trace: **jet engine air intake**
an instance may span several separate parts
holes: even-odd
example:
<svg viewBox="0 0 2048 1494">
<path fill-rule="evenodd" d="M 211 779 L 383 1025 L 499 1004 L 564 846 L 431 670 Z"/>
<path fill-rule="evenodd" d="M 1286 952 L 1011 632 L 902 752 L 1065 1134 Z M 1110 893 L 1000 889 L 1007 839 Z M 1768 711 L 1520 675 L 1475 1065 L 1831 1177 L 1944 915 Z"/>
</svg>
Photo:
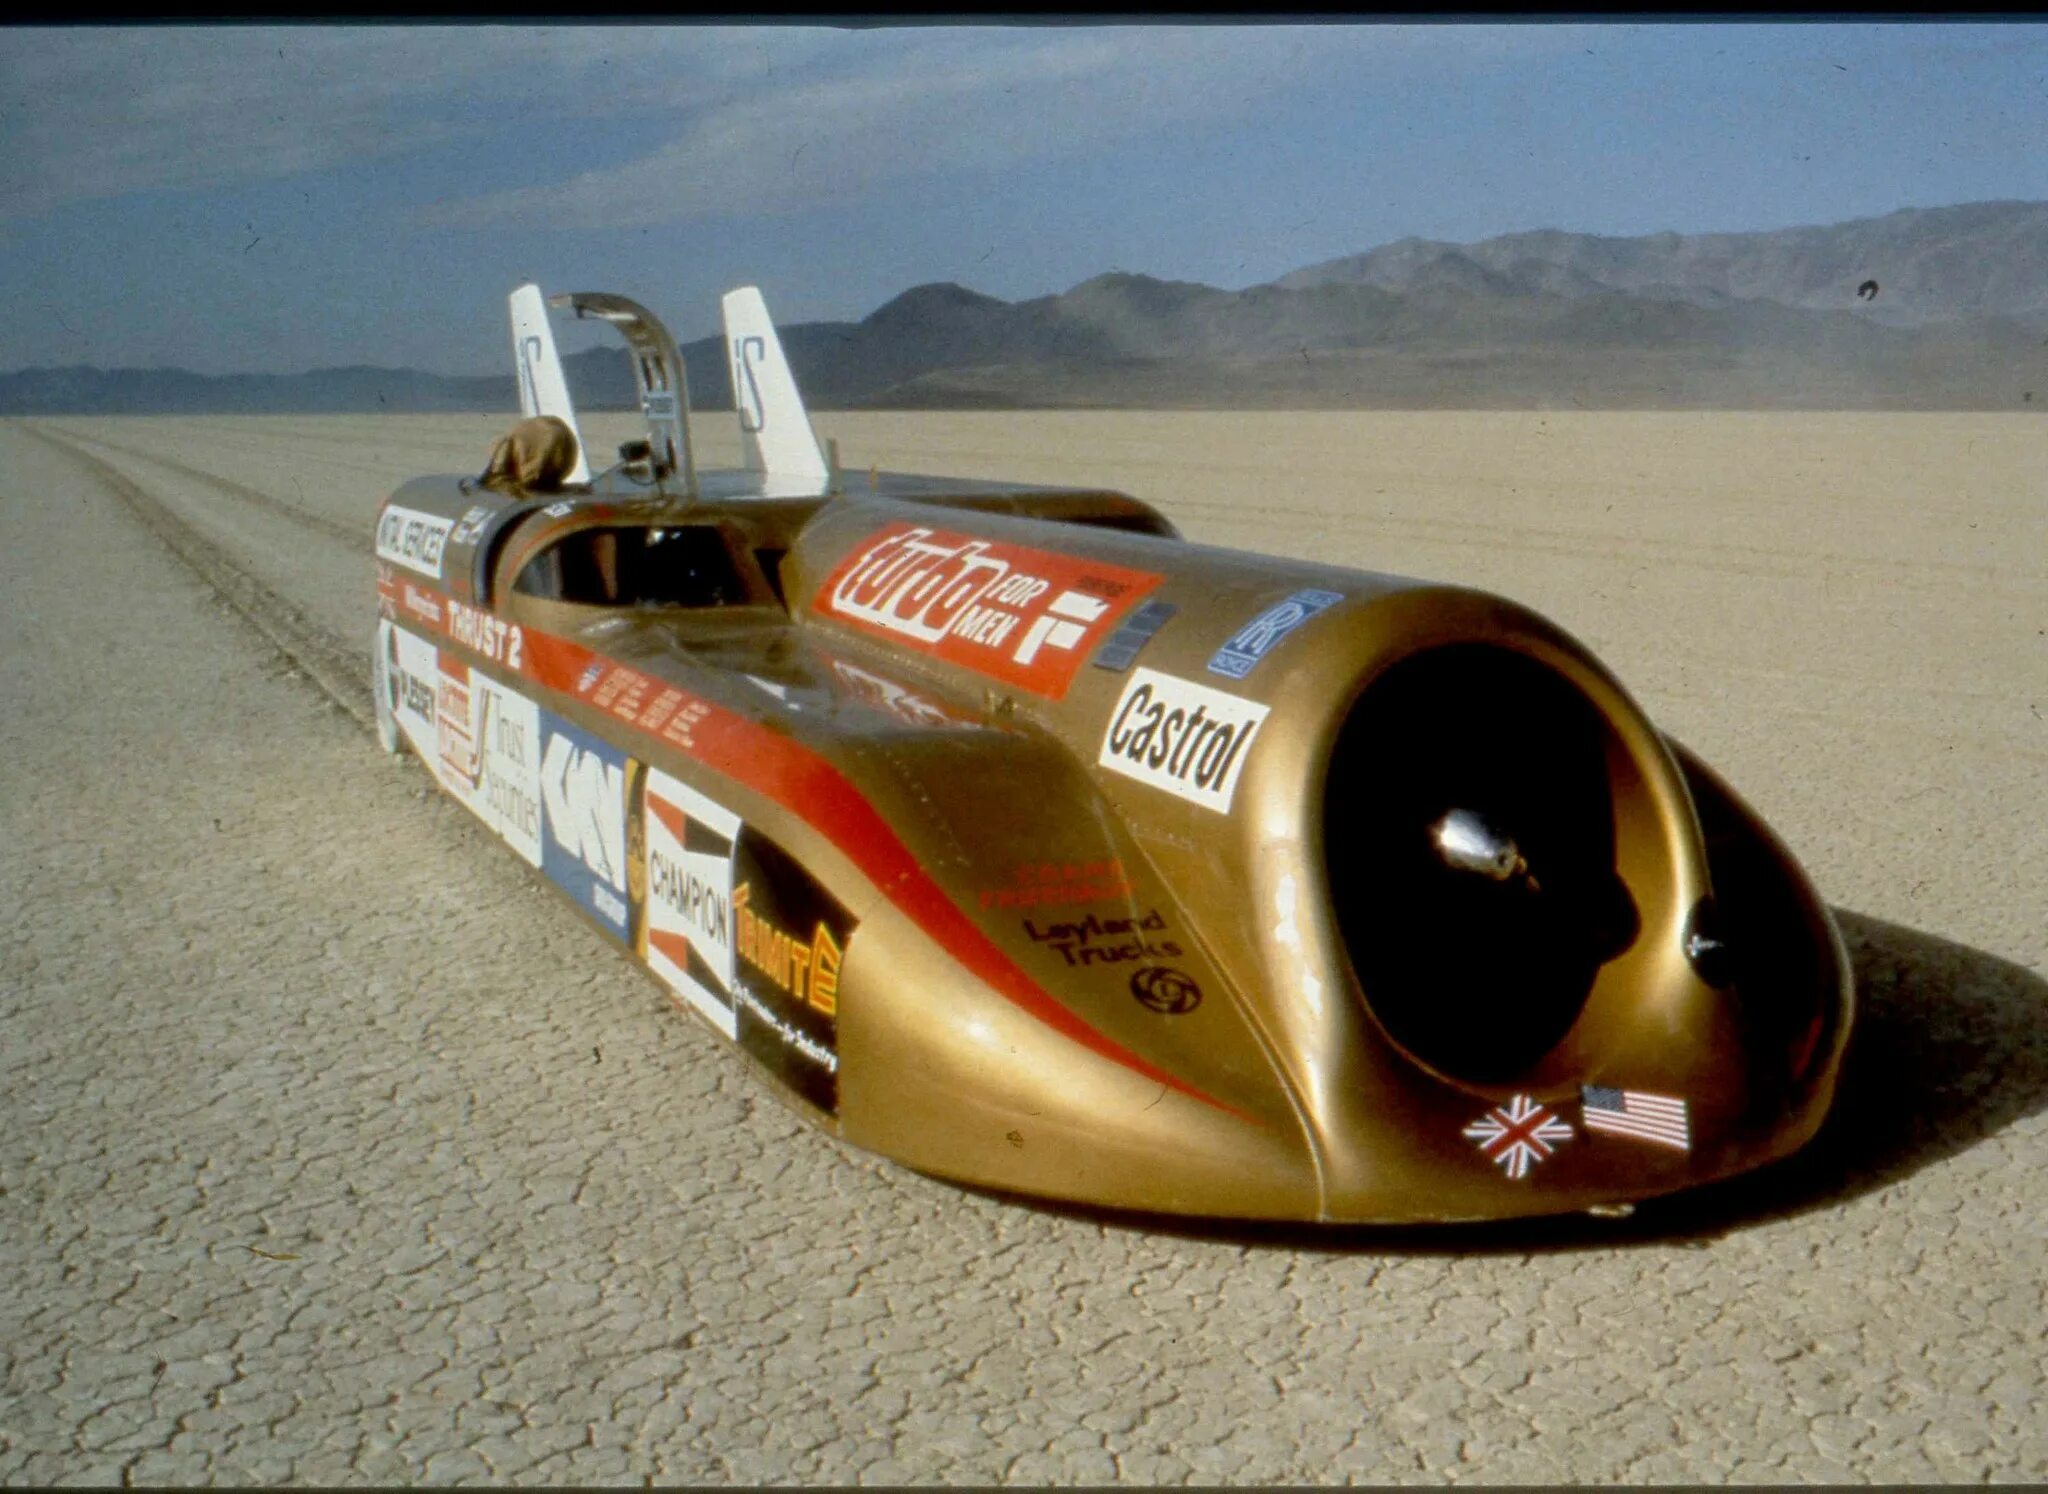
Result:
<svg viewBox="0 0 2048 1494">
<path fill-rule="evenodd" d="M 1413 1058 L 1444 1076 L 1477 1084 L 1505 1084 L 1530 1069 L 1563 1038 L 1579 1016 L 1601 966 L 1632 945 L 1640 929 L 1637 907 L 1616 869 L 1616 816 L 1608 768 L 1609 732 L 1592 703 L 1558 673 L 1515 651 L 1488 644 L 1452 644 L 1423 651 L 1393 665 L 1361 693 L 1340 729 L 1327 774 L 1323 815 L 1325 866 L 1333 909 L 1368 1010 L 1393 1042 Z"/>
</svg>

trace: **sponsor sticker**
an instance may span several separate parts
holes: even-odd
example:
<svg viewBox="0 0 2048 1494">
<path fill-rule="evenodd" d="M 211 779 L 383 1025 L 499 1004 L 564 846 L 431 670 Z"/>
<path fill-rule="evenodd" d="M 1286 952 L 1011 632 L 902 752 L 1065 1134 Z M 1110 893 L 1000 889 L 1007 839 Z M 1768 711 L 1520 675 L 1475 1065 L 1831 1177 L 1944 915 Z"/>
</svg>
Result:
<svg viewBox="0 0 2048 1494">
<path fill-rule="evenodd" d="M 1235 679 L 1245 678 L 1274 647 L 1311 618 L 1344 599 L 1341 593 L 1319 589 L 1307 589 L 1296 592 L 1283 601 L 1267 608 L 1247 623 L 1212 656 L 1207 666 L 1209 672 Z"/>
<path fill-rule="evenodd" d="M 1132 888 L 1120 859 L 1100 858 L 1085 861 L 1029 862 L 1016 866 L 1010 885 L 979 890 L 978 899 L 982 908 L 1023 908 L 1129 900 Z"/>
<path fill-rule="evenodd" d="M 467 805 L 471 805 L 474 788 L 481 775 L 481 761 L 475 746 L 469 667 L 460 657 L 437 649 L 437 677 L 434 716 L 436 732 L 436 772 L 445 786 Z"/>
<path fill-rule="evenodd" d="M 1120 674 L 1128 669 L 1144 646 L 1177 612 L 1176 605 L 1155 599 L 1147 599 L 1114 631 L 1093 659 L 1094 667 Z"/>
<path fill-rule="evenodd" d="M 740 827 L 738 815 L 660 770 L 649 768 L 644 786 L 645 924 L 641 953 L 658 976 L 729 1039 L 738 1037 L 732 995 L 734 976 L 732 938 L 733 855 Z"/>
<path fill-rule="evenodd" d="M 383 685 L 392 714 L 415 751 L 430 763 L 438 753 L 437 706 L 441 675 L 438 650 L 431 642 L 389 622 L 383 624 Z"/>
<path fill-rule="evenodd" d="M 439 651 L 440 678 L 434 713 L 438 750 L 437 770 L 444 787 L 513 848 L 531 866 L 539 868 L 542 862 L 540 783 L 540 710 L 530 699 L 469 666 L 443 649 Z"/>
<path fill-rule="evenodd" d="M 376 553 L 378 557 L 435 580 L 441 577 L 441 554 L 453 522 L 446 518 L 391 503 L 384 510 L 378 526 Z"/>
<path fill-rule="evenodd" d="M 1269 706 L 1141 666 L 1126 686 L 1108 722 L 1098 755 L 1098 765 L 1218 813 L 1228 813 L 1251 746 L 1269 711 Z"/>
<path fill-rule="evenodd" d="M 629 853 L 629 876 L 645 915 L 635 946 L 662 981 L 792 1089 L 828 1113 L 838 1109 L 836 1024 L 841 967 L 856 921 L 794 858 L 714 800 L 657 769 L 647 768 L 638 798 L 637 872 Z"/>
<path fill-rule="evenodd" d="M 1164 915 L 1154 908 L 1139 916 L 1104 918 L 1092 913 L 1079 920 L 1024 919 L 1023 930 L 1031 940 L 1060 954 L 1068 967 L 1080 968 L 1116 965 L 1143 959 L 1171 959 L 1183 957 L 1184 950 L 1172 936 Z"/>
<path fill-rule="evenodd" d="M 1572 1126 L 1527 1095 L 1518 1094 L 1466 1126 L 1462 1133 L 1491 1161 L 1503 1168 L 1507 1178 L 1518 1181 L 1527 1177 L 1532 1168 L 1549 1158 L 1557 1146 L 1575 1135 Z"/>
<path fill-rule="evenodd" d="M 1196 1008 L 1203 997 L 1197 982 L 1183 972 L 1169 967 L 1149 966 L 1136 971 L 1131 978 L 1130 987 L 1135 998 L 1150 1010 L 1165 1015 L 1181 1015 Z"/>
<path fill-rule="evenodd" d="M 734 944 L 737 951 L 739 1042 L 749 1053 L 812 1104 L 829 1113 L 837 1112 L 837 1015 L 841 967 L 856 921 L 805 869 L 776 844 L 744 828 L 734 863 Z"/>
<path fill-rule="evenodd" d="M 448 543 L 460 546 L 473 544 L 482 531 L 491 511 L 487 505 L 478 504 L 469 508 L 455 524 L 448 537 Z"/>
<path fill-rule="evenodd" d="M 629 761 L 625 753 L 549 711 L 542 711 L 541 797 L 545 828 L 542 850 L 543 873 L 582 904 L 622 941 L 630 937 L 632 916 L 628 872 L 628 801 Z"/>
<path fill-rule="evenodd" d="M 421 590 L 408 581 L 401 585 L 402 604 L 406 612 L 432 626 L 439 627 L 442 620 L 442 607 L 433 594 Z"/>
<path fill-rule="evenodd" d="M 825 580 L 811 602 L 814 610 L 871 634 L 1052 699 L 1063 699 L 1083 659 L 1130 608 L 1161 583 L 1162 576 L 1015 544 L 901 522 L 886 526 L 854 550 Z"/>
</svg>

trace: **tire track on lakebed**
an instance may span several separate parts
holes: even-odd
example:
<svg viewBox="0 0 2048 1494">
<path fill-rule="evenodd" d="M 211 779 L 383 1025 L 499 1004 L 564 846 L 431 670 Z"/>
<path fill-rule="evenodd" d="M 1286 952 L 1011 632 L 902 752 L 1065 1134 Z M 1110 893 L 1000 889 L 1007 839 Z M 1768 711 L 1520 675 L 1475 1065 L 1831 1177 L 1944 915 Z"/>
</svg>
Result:
<svg viewBox="0 0 2048 1494">
<path fill-rule="evenodd" d="M 162 468 L 287 520 L 313 528 L 354 548 L 361 545 L 369 531 L 363 526 L 349 524 L 287 502 L 252 486 L 200 469 L 155 452 L 79 432 L 53 432 L 31 421 L 25 427 L 41 437 L 72 445 L 75 455 L 80 447 L 95 447 Z"/>
<path fill-rule="evenodd" d="M 14 1084 L 0 1332 L 0 1484 L 830 1483 L 1476 1481 L 1491 1483 L 2000 1481 L 2048 1469 L 2042 1172 L 2043 850 L 2036 763 L 2007 749 L 2010 694 L 2041 676 L 2043 611 L 2010 587 L 1871 587 L 1831 606 L 1820 582 L 1763 585 L 1726 568 L 1688 568 L 1684 588 L 1634 591 L 1600 568 L 1602 630 L 1677 651 L 1667 684 L 1745 765 L 1733 779 L 1773 803 L 1837 908 L 1855 908 L 1867 1079 L 1838 1150 L 1661 1238 L 1213 1237 L 1048 1212 L 953 1187 L 816 1140 L 463 810 L 274 683 L 271 646 L 244 652 L 215 595 L 308 674 L 280 626 L 290 615 L 367 677 L 369 612 L 215 525 L 190 549 L 259 589 L 219 585 L 167 540 L 225 513 L 306 543 L 306 576 L 368 565 L 366 526 L 350 550 L 173 472 L 105 449 L 123 482 L 64 440 L 0 420 L 21 459 L 0 500 L 15 537 L 14 810 L 0 960 L 16 976 L 0 1041 Z M 1787 423 L 1765 454 L 1821 443 L 1880 472 L 1926 441 L 1928 474 L 1824 521 L 1750 508 L 1732 476 L 1702 513 L 1825 567 L 1846 543 L 1937 558 L 2047 554 L 2039 508 L 1991 502 L 2034 469 L 2016 434 L 1923 421 L 1874 445 Z M 1876 698 L 1886 714 L 1816 713 L 1801 679 L 1748 696 L 1760 670 L 1800 665 Z M 255 456 L 228 470 L 263 489 L 306 478 L 297 420 L 274 420 L 275 479 Z M 1279 520 L 1274 541 L 1371 543 L 1366 519 Z M 1470 460 L 1396 510 L 1428 519 L 1453 483 L 1499 469 L 1477 425 Z M 1728 421 L 1658 471 L 1758 445 L 1757 423 Z M 396 474 L 443 469 L 423 420 L 387 443 Z M 1704 615 L 1731 619 L 1745 647 L 1709 658 L 1688 643 Z M 1014 416 L 1019 449 L 1057 449 L 1074 424 Z M 1569 599 L 1585 576 L 1539 554 L 1527 582 Z M 1657 508 L 1621 497 L 1614 528 L 1649 533 Z M 1968 475 L 1954 513 L 1927 515 L 1954 471 Z M 1599 491 L 1558 512 L 1597 525 Z"/>
<path fill-rule="evenodd" d="M 129 511 L 165 548 L 302 672 L 321 692 L 365 730 L 375 730 L 367 653 L 349 647 L 313 622 L 303 610 L 231 557 L 228 551 L 174 512 L 169 505 L 122 472 L 66 436 L 57 435 L 30 421 L 16 427 L 75 462 Z M 323 529 L 339 527 L 247 489 L 288 515 Z M 235 488 L 204 474 L 190 474 L 241 497 Z M 350 534 L 351 543 L 360 543 L 361 536 Z"/>
</svg>

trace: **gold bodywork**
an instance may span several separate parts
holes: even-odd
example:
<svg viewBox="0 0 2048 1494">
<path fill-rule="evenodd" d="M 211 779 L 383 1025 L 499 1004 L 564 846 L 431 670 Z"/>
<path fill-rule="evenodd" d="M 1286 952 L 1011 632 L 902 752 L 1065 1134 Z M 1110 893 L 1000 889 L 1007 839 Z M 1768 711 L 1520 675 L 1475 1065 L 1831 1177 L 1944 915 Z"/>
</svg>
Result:
<svg viewBox="0 0 2048 1494">
<path fill-rule="evenodd" d="M 408 483 L 380 514 L 379 709 L 451 789 L 748 1056 L 821 1129 L 924 1171 L 1002 1190 L 1154 1212 L 1325 1221 L 1474 1220 L 1630 1203 L 1758 1166 L 1805 1143 L 1829 1106 L 1851 1021 L 1852 989 L 1836 929 L 1789 854 L 1719 780 L 1660 734 L 1588 651 L 1526 608 L 1476 591 L 1194 546 L 1128 496 L 862 474 L 844 496 L 762 499 L 743 474 L 710 474 L 683 500 L 612 472 L 582 493 L 531 496 L 442 477 Z M 661 574 L 690 595 L 635 599 L 632 566 L 687 541 Z M 1458 772 L 1494 786 L 1459 804 Z"/>
</svg>

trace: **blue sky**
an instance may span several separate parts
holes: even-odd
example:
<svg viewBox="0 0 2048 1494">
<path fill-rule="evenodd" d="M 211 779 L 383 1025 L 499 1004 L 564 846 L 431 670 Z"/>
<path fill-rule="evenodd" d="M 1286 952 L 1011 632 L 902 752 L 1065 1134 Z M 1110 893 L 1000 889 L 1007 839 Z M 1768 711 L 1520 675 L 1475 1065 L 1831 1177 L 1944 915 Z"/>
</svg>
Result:
<svg viewBox="0 0 2048 1494">
<path fill-rule="evenodd" d="M 359 362 L 492 372 L 507 360 L 503 297 L 517 283 L 623 292 L 649 303 L 686 339 L 712 330 L 723 289 L 758 282 L 779 321 L 860 317 L 912 284 L 948 279 L 1009 300 L 1055 292 L 1111 268 L 1236 288 L 1408 235 L 1464 241 L 1541 226 L 1615 235 L 1786 227 L 1987 198 L 2048 200 L 2048 24 L 1855 24 L 806 27 L 298 27 L 6 29 L 0 39 L 0 370 L 68 362 L 274 372 Z M 576 328 L 566 348 L 602 340 Z"/>
</svg>

